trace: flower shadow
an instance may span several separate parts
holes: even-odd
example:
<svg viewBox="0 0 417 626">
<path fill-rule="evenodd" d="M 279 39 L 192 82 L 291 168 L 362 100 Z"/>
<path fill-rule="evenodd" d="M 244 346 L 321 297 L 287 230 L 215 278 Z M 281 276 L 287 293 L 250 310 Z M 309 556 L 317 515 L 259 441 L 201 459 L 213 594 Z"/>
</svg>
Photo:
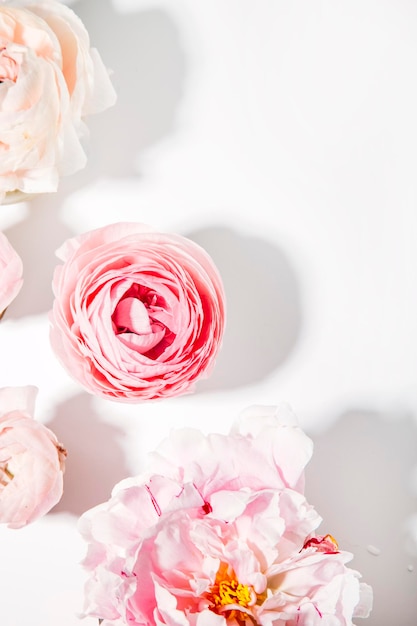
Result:
<svg viewBox="0 0 417 626">
<path fill-rule="evenodd" d="M 53 295 L 51 286 L 54 269 L 58 262 L 54 252 L 66 239 L 74 235 L 59 219 L 56 202 L 58 198 L 49 196 L 43 196 L 33 199 L 26 218 L 9 228 L 5 232 L 10 241 L 22 259 L 24 271 L 23 275 L 24 281 L 22 289 L 8 311 L 8 319 L 18 319 L 25 316 L 41 314 L 52 309 Z"/>
<path fill-rule="evenodd" d="M 115 484 L 131 474 L 126 461 L 122 443 L 125 436 L 123 430 L 101 421 L 92 408 L 93 397 L 86 393 L 81 393 L 58 406 L 55 416 L 47 425 L 56 435 L 58 439 L 66 447 L 68 454 L 64 479 L 64 492 L 61 500 L 54 508 L 52 512 L 69 512 L 78 516 L 88 509 L 108 499 Z"/>
<path fill-rule="evenodd" d="M 417 461 L 417 427 L 411 416 L 386 416 L 364 411 L 349 411 L 328 432 L 314 436 L 315 452 L 306 472 L 306 493 L 309 501 L 323 517 L 321 532 L 334 535 L 342 548 L 354 553 L 353 567 L 362 573 L 364 581 L 371 585 L 374 591 L 374 607 L 366 626 L 387 626 L 400 622 L 402 626 L 414 626 L 417 609 L 416 582 L 416 572 L 410 570 L 416 567 L 407 545 L 406 523 L 409 515 L 417 510 L 417 501 L 410 489 L 410 474 Z"/>
<path fill-rule="evenodd" d="M 187 233 L 188 237 L 200 245 L 210 254 L 221 274 L 226 294 L 227 321 L 223 345 L 210 378 L 197 383 L 200 392 L 230 389 L 255 383 L 262 380 L 285 361 L 293 350 L 299 335 L 302 321 L 300 293 L 294 271 L 285 255 L 272 243 L 256 237 L 248 237 L 228 228 L 220 226 Z"/>
<path fill-rule="evenodd" d="M 72 7 L 84 23 L 90 35 L 91 44 L 99 50 L 105 64 L 112 73 L 112 81 L 117 93 L 117 102 L 110 110 L 87 120 L 90 131 L 90 157 L 86 168 L 79 178 L 88 179 L 100 177 L 121 178 L 138 174 L 138 163 L 141 153 L 171 132 L 175 126 L 178 104 L 182 97 L 186 70 L 185 56 L 176 24 L 168 13 L 158 8 L 121 13 L 116 10 L 110 0 L 77 0 Z"/>
</svg>

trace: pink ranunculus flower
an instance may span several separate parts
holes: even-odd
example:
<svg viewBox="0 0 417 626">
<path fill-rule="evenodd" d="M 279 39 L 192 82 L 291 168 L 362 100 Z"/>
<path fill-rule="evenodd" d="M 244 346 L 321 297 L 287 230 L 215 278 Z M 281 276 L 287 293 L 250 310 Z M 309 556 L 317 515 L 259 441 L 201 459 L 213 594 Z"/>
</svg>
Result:
<svg viewBox="0 0 417 626">
<path fill-rule="evenodd" d="M 86 512 L 80 519 L 79 528 L 89 545 L 84 564 L 89 574 L 85 590 L 85 614 L 103 620 L 102 626 L 313 626 L 351 626 L 354 618 L 367 616 L 371 608 L 372 594 L 370 587 L 360 582 L 360 574 L 346 565 L 353 555 L 340 549 L 332 536 L 315 535 L 321 519 L 300 490 L 304 465 L 311 453 L 311 442 L 296 426 L 283 423 L 281 410 L 275 414 L 267 408 L 263 417 L 259 407 L 252 417 L 247 415 L 228 435 L 203 435 L 191 429 L 176 430 L 151 459 L 151 470 L 140 476 L 123 481 L 116 486 L 109 501 Z M 158 465 L 168 470 L 166 474 L 153 472 Z"/>
<path fill-rule="evenodd" d="M 67 241 L 56 254 L 65 262 L 56 268 L 53 280 L 54 302 L 51 314 L 51 344 L 56 354 L 69 373 L 91 392 L 110 399 L 130 402 L 174 396 L 190 391 L 196 380 L 210 371 L 221 344 L 225 319 L 224 293 L 219 273 L 207 253 L 195 243 L 179 235 L 158 233 L 139 223 L 118 223 L 101 228 Z"/>
<path fill-rule="evenodd" d="M 96 50 L 90 47 L 89 36 L 83 24 L 71 9 L 56 0 L 16 0 L 0 3 L 0 201 L 14 201 L 26 194 L 56 191 L 59 177 L 76 171 L 85 166 L 86 156 L 81 141 L 87 133 L 84 116 L 103 110 L 114 103 L 115 95 L 107 73 Z"/>
<path fill-rule="evenodd" d="M 0 389 L 0 523 L 7 523 L 10 528 L 20 528 L 34 521 L 48 512 L 61 498 L 63 491 L 63 475 L 66 452 L 55 436 L 47 427 L 33 419 L 34 405 L 37 392 L 36 387 L 27 386 L 25 387 L 9 387 Z"/>
<path fill-rule="evenodd" d="M 23 265 L 20 257 L 14 249 L 4 234 L 0 230 L 0 317 L 19 292 L 23 282 L 22 276 L 23 270 Z"/>
</svg>

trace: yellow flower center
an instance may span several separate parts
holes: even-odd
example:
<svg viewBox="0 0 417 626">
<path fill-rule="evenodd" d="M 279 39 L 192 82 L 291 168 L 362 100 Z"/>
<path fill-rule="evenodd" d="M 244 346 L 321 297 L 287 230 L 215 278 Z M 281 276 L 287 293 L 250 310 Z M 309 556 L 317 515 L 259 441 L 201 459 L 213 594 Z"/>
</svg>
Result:
<svg viewBox="0 0 417 626">
<path fill-rule="evenodd" d="M 261 604 L 265 599 L 266 595 L 262 594 L 258 597 L 251 585 L 246 585 L 239 582 L 233 569 L 226 563 L 222 562 L 216 575 L 215 582 L 205 596 L 210 603 L 210 608 L 213 612 L 223 615 L 228 622 L 231 621 L 239 626 L 244 626 L 249 623 L 256 624 L 255 618 L 253 616 L 250 609 L 256 604 Z"/>
<path fill-rule="evenodd" d="M 213 595 L 214 603 L 219 606 L 224 606 L 232 604 L 238 604 L 244 607 L 248 607 L 251 602 L 251 593 L 249 587 L 238 582 L 238 581 L 234 579 L 232 580 L 222 580 L 218 585 L 218 593 Z"/>
</svg>

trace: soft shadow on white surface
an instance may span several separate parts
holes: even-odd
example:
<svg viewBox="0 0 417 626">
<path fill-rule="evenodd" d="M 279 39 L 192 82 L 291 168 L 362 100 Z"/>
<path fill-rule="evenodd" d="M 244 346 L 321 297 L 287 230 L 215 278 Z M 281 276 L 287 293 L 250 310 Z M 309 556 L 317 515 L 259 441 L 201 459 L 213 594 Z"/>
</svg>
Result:
<svg viewBox="0 0 417 626">
<path fill-rule="evenodd" d="M 74 3 L 73 8 L 87 27 L 92 45 L 100 51 L 106 66 L 110 69 L 113 83 L 119 98 L 114 107 L 88 121 L 91 132 L 90 159 L 84 174 L 85 178 L 107 177 L 112 178 L 124 178 L 138 173 L 137 163 L 142 152 L 172 132 L 175 127 L 177 108 L 183 94 L 186 67 L 185 58 L 176 24 L 164 10 L 156 8 L 124 14 L 118 13 L 110 0 L 81 0 Z"/>
<path fill-rule="evenodd" d="M 187 236 L 203 247 L 212 257 L 221 274 L 226 294 L 227 320 L 224 342 L 213 372 L 209 379 L 199 383 L 198 391 L 215 391 L 236 388 L 263 380 L 289 357 L 299 335 L 302 322 L 301 302 L 297 279 L 291 264 L 281 250 L 273 243 L 257 237 L 249 237 L 229 228 L 218 226 L 187 233 Z"/>
<path fill-rule="evenodd" d="M 413 496 L 410 486 L 410 475 L 417 462 L 417 426 L 411 416 L 385 416 L 364 411 L 350 411 L 342 416 L 326 433 L 314 435 L 314 454 L 306 472 L 306 496 L 324 519 L 321 531 L 335 536 L 341 548 L 352 552 L 355 556 L 352 566 L 362 573 L 364 582 L 370 583 L 374 590 L 374 609 L 365 626 L 415 626 L 417 610 L 417 562 L 409 552 L 406 528 L 408 516 L 417 510 L 417 499 Z"/>
<path fill-rule="evenodd" d="M 53 297 L 51 284 L 55 266 L 60 263 L 54 253 L 67 238 L 74 235 L 65 225 L 60 222 L 58 209 L 59 205 L 58 197 L 51 195 L 44 195 L 31 201 L 27 218 L 4 231 L 22 259 L 24 271 L 23 275 L 24 284 L 10 311 L 10 318 L 15 319 L 31 315 L 35 315 L 49 311 L 52 307 Z"/>
<path fill-rule="evenodd" d="M 68 454 L 64 478 L 65 484 L 63 497 L 52 512 L 68 512 L 79 515 L 88 509 L 108 499 L 115 484 L 131 474 L 127 464 L 122 443 L 126 435 L 122 429 L 101 421 L 98 415 L 93 411 L 93 397 L 86 393 L 81 393 L 58 406 L 54 418 L 47 424 L 67 450 Z"/>
</svg>

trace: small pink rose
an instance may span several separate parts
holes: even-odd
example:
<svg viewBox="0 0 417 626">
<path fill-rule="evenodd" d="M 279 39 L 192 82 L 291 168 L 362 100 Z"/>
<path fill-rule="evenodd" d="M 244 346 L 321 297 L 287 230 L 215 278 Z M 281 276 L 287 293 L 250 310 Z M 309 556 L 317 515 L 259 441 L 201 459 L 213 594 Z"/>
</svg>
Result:
<svg viewBox="0 0 417 626">
<path fill-rule="evenodd" d="M 23 267 L 21 259 L 4 234 L 0 231 L 0 317 L 8 306 L 14 299 L 20 290 L 23 282 L 22 277 Z"/>
<path fill-rule="evenodd" d="M 65 262 L 56 268 L 53 281 L 55 299 L 50 317 L 52 348 L 68 372 L 91 392 L 110 399 L 130 402 L 174 396 L 190 391 L 197 379 L 209 372 L 219 349 L 224 329 L 225 309 L 223 288 L 219 273 L 207 253 L 195 243 L 179 235 L 158 233 L 139 223 L 118 223 L 101 228 L 67 241 L 56 254 Z"/>
<path fill-rule="evenodd" d="M 19 528 L 26 525 L 47 513 L 61 498 L 63 490 L 63 476 L 66 451 L 48 428 L 33 419 L 34 406 L 37 389 L 31 386 L 25 387 L 12 387 L 0 389 L 0 523 L 7 523 L 10 528 Z"/>
<path fill-rule="evenodd" d="M 18 2 L 1 2 L 0 10 L 0 201 L 17 201 L 25 194 L 56 191 L 60 175 L 70 174 L 85 166 L 86 156 L 81 141 L 86 132 L 84 117 L 104 109 L 114 103 L 115 97 L 108 75 L 96 50 L 91 48 L 87 31 L 80 20 L 70 8 L 55 0 L 22 0 Z"/>
</svg>

